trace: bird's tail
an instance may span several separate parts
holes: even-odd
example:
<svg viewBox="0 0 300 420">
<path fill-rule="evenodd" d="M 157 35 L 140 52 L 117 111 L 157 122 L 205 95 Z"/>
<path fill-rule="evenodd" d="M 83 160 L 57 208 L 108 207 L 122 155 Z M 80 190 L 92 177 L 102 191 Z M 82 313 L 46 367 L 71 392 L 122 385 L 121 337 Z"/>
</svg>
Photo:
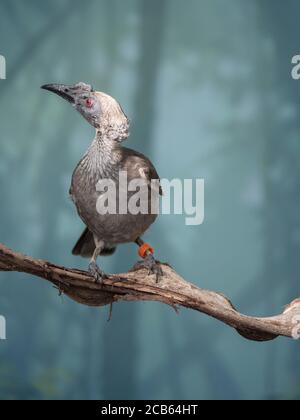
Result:
<svg viewBox="0 0 300 420">
<path fill-rule="evenodd" d="M 93 235 L 87 227 L 82 234 L 74 247 L 72 251 L 72 254 L 76 256 L 80 256 L 84 258 L 91 258 L 94 252 L 95 248 L 95 243 Z M 115 252 L 116 248 L 117 247 L 108 247 L 103 249 L 100 255 L 103 256 L 107 256 L 111 255 Z"/>
</svg>

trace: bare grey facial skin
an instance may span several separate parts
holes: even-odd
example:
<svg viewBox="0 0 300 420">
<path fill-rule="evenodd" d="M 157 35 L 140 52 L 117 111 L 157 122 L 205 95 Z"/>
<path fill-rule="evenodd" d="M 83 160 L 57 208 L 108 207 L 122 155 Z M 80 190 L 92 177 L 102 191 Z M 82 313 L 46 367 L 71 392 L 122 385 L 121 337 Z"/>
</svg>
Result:
<svg viewBox="0 0 300 420">
<path fill-rule="evenodd" d="M 94 91 L 91 85 L 90 85 L 81 82 L 71 86 L 60 84 L 49 84 L 42 86 L 42 89 L 52 92 L 66 100 L 96 129 L 98 134 L 102 137 L 105 137 L 109 140 L 114 140 L 118 142 L 121 142 L 129 136 L 129 121 L 118 102 L 110 96 L 104 93 Z"/>
<path fill-rule="evenodd" d="M 93 126 L 97 129 L 100 127 L 101 109 L 101 105 L 100 100 L 96 93 L 90 85 L 81 82 L 72 86 L 68 86 L 63 84 L 50 84 L 42 86 L 42 89 L 52 92 L 66 100 Z"/>
</svg>

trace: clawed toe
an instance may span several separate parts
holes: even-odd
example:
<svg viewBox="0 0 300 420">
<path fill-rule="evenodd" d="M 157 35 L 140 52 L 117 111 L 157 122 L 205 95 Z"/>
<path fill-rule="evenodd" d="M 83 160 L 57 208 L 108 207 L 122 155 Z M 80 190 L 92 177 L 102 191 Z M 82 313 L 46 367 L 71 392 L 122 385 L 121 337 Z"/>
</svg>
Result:
<svg viewBox="0 0 300 420">
<path fill-rule="evenodd" d="M 91 262 L 89 265 L 88 270 L 90 274 L 94 279 L 97 284 L 103 284 L 103 280 L 107 279 L 108 277 L 98 266 L 95 262 Z"/>
<path fill-rule="evenodd" d="M 156 261 L 152 254 L 149 254 L 144 260 L 137 263 L 134 267 L 135 270 L 143 268 L 147 270 L 148 270 L 148 275 L 155 275 L 156 277 L 156 282 L 158 283 L 163 276 L 164 274 L 162 269 L 160 263 Z"/>
<path fill-rule="evenodd" d="M 149 272 L 149 275 L 154 274 L 156 277 L 156 283 L 158 283 L 163 276 L 164 275 L 161 267 L 157 262 L 155 265 L 156 266 L 153 266 Z"/>
</svg>

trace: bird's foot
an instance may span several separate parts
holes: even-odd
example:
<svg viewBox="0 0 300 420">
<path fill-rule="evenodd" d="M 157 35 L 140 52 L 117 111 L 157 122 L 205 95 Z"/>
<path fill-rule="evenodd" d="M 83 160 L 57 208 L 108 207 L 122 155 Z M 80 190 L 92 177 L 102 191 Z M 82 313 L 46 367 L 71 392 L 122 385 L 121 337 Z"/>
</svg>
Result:
<svg viewBox="0 0 300 420">
<path fill-rule="evenodd" d="M 148 270 L 148 275 L 155 275 L 156 277 L 156 282 L 158 283 L 163 276 L 164 275 L 163 271 L 159 262 L 155 260 L 154 256 L 150 253 L 143 259 L 145 260 L 140 261 L 134 266 L 134 270 L 142 269 L 143 268 L 147 270 Z"/>
<path fill-rule="evenodd" d="M 95 282 L 95 283 L 102 284 L 103 284 L 103 280 L 107 279 L 109 277 L 98 267 L 97 263 L 92 261 L 89 265 L 88 270 L 91 276 L 94 278 Z"/>
</svg>

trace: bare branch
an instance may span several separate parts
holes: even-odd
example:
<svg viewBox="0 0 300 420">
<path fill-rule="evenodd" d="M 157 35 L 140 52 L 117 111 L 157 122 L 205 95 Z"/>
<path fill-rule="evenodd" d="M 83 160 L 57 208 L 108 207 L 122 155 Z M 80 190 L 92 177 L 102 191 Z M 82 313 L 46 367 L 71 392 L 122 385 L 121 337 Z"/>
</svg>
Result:
<svg viewBox="0 0 300 420">
<path fill-rule="evenodd" d="M 14 271 L 27 273 L 44 279 L 55 285 L 58 289 L 76 302 L 90 306 L 99 306 L 110 305 L 115 302 L 122 301 L 157 301 L 172 306 L 175 310 L 179 306 L 192 309 L 208 315 L 236 329 L 238 333 L 249 340 L 258 341 L 270 341 L 280 336 L 293 337 L 293 332 L 297 327 L 296 322 L 300 322 L 300 299 L 297 299 L 287 306 L 284 312 L 280 315 L 267 318 L 260 318 L 245 316 L 236 311 L 231 302 L 224 296 L 218 293 L 201 289 L 183 279 L 167 264 L 163 264 L 164 277 L 157 285 L 153 276 L 148 276 L 144 270 L 137 270 L 118 275 L 111 275 L 109 279 L 105 281 L 103 285 L 96 284 L 87 272 L 58 266 L 46 261 L 32 258 L 15 252 L 0 243 L 0 271 Z"/>
</svg>

